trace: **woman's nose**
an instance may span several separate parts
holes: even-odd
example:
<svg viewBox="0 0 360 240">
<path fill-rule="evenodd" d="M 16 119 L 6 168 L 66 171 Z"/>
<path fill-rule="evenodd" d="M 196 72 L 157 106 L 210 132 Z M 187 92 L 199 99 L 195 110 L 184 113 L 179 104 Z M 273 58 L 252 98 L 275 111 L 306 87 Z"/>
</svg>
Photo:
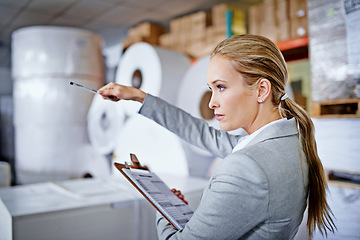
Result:
<svg viewBox="0 0 360 240">
<path fill-rule="evenodd" d="M 216 109 L 218 106 L 218 104 L 214 96 L 214 94 L 212 94 L 209 102 L 209 108 L 212 109 Z"/>
</svg>

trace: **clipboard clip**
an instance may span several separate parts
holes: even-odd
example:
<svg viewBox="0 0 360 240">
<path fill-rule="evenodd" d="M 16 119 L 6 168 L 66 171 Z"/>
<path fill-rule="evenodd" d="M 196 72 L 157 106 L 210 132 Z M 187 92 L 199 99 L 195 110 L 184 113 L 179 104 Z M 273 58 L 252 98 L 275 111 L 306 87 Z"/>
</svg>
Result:
<svg viewBox="0 0 360 240">
<path fill-rule="evenodd" d="M 120 168 L 135 169 L 149 170 L 147 166 L 144 165 L 144 166 L 140 164 L 139 160 L 137 159 L 136 155 L 131 153 L 130 155 L 131 163 L 129 163 L 125 161 L 124 164 L 116 163 L 115 166 L 118 165 Z"/>
<path fill-rule="evenodd" d="M 144 166 L 140 164 L 139 160 L 138 159 L 135 154 L 130 153 L 130 160 L 131 158 L 132 165 L 128 165 L 125 161 L 125 165 L 131 166 L 129 167 L 132 168 L 145 170 L 149 170 L 147 166 L 145 164 Z"/>
</svg>

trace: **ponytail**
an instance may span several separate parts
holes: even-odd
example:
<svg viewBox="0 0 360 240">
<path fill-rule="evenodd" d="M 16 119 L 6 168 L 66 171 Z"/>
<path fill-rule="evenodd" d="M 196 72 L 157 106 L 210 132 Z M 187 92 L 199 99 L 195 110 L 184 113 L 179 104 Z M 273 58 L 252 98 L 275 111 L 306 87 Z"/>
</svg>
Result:
<svg viewBox="0 0 360 240">
<path fill-rule="evenodd" d="M 309 173 L 308 200 L 308 213 L 307 228 L 311 237 L 317 226 L 322 235 L 327 236 L 327 230 L 333 232 L 336 228 L 331 216 L 334 215 L 333 214 L 326 200 L 326 190 L 327 186 L 325 174 L 322 164 L 317 153 L 317 148 L 314 133 L 314 126 L 312 121 L 304 109 L 292 100 L 288 98 L 280 102 L 281 107 L 280 112 L 289 118 L 291 117 L 295 117 L 298 127 L 300 142 L 308 164 Z"/>
</svg>

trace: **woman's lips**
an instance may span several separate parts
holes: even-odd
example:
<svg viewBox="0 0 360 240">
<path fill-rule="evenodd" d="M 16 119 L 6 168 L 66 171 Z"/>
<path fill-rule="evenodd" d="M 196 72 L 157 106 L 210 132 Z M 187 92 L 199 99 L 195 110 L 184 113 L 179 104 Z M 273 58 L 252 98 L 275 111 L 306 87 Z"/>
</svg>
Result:
<svg viewBox="0 0 360 240">
<path fill-rule="evenodd" d="M 216 118 L 216 120 L 220 121 L 221 120 L 224 118 L 224 115 L 219 114 L 215 114 Z"/>
</svg>

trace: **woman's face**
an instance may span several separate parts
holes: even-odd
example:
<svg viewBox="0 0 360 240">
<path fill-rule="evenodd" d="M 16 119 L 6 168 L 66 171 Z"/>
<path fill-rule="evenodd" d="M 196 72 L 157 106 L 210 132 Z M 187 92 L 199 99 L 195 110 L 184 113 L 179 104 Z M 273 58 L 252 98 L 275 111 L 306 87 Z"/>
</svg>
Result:
<svg viewBox="0 0 360 240">
<path fill-rule="evenodd" d="M 225 131 L 230 131 L 242 128 L 249 133 L 249 130 L 256 119 L 259 110 L 258 103 L 257 91 L 248 87 L 244 81 L 243 76 L 233 68 L 231 61 L 220 55 L 216 55 L 211 58 L 208 70 L 208 84 L 212 92 L 212 96 L 208 106 L 215 111 L 216 118 L 220 124 L 220 128 Z"/>
</svg>

